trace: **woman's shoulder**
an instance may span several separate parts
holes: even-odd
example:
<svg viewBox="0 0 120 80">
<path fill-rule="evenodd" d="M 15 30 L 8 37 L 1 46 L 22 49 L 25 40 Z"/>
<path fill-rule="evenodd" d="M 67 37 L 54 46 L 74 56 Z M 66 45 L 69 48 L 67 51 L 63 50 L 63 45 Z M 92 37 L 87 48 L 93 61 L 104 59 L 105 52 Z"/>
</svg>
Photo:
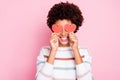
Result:
<svg viewBox="0 0 120 80">
<path fill-rule="evenodd" d="M 44 46 L 40 49 L 45 50 L 50 50 L 50 46 Z"/>
<path fill-rule="evenodd" d="M 79 44 L 78 48 L 82 50 L 88 50 L 88 48 L 84 46 L 80 46 Z"/>
<path fill-rule="evenodd" d="M 49 55 L 50 47 L 51 46 L 42 46 L 40 49 L 39 56 Z"/>
<path fill-rule="evenodd" d="M 79 50 L 84 51 L 88 51 L 88 48 L 84 47 L 78 47 Z"/>
</svg>

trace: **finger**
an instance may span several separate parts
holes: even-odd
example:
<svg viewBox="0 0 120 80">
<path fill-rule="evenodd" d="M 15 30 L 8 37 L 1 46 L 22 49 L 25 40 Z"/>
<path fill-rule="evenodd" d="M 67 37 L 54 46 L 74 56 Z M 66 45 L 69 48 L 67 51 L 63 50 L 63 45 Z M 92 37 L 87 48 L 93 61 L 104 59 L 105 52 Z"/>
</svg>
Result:
<svg viewBox="0 0 120 80">
<path fill-rule="evenodd" d="M 76 38 L 73 37 L 70 37 L 69 40 L 72 41 Z"/>
<path fill-rule="evenodd" d="M 52 35 L 59 35 L 59 33 L 54 33 L 56 32 L 52 33 Z"/>
<path fill-rule="evenodd" d="M 78 40 L 77 39 L 77 37 L 75 36 L 69 36 L 70 41 L 72 39 Z"/>
<path fill-rule="evenodd" d="M 70 32 L 69 35 L 74 35 L 74 33 L 72 32 Z"/>
<path fill-rule="evenodd" d="M 52 35 L 50 39 L 58 39 L 58 36 L 57 35 L 53 35 L 53 37 Z"/>
<path fill-rule="evenodd" d="M 52 38 L 57 37 L 57 35 L 56 34 L 52 34 L 51 37 Z"/>
<path fill-rule="evenodd" d="M 70 37 L 70 39 L 75 39 L 75 37 Z"/>
<path fill-rule="evenodd" d="M 53 38 L 49 41 L 51 42 L 55 42 L 59 40 L 57 38 Z"/>
<path fill-rule="evenodd" d="M 77 41 L 77 37 L 73 36 L 69 37 L 70 41 Z"/>
<path fill-rule="evenodd" d="M 52 33 L 51 36 L 57 35 L 56 34 L 56 33 Z"/>
<path fill-rule="evenodd" d="M 70 33 L 69 34 L 70 38 L 71 36 L 75 36 L 76 35 L 72 32 Z"/>
<path fill-rule="evenodd" d="M 58 41 L 58 39 L 54 39 L 50 40 L 50 43 L 57 43 Z"/>
<path fill-rule="evenodd" d="M 72 35 L 68 37 L 71 39 L 71 38 L 75 38 L 77 37 Z"/>
</svg>

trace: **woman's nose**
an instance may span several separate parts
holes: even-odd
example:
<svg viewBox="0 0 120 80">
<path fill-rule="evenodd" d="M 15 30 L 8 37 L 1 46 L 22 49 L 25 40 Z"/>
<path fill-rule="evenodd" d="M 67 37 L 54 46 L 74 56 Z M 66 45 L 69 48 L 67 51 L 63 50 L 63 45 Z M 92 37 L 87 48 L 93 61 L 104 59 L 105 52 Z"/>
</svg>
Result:
<svg viewBox="0 0 120 80">
<path fill-rule="evenodd" d="M 67 33 L 63 27 L 61 34 L 64 35 L 68 34 Z"/>
</svg>

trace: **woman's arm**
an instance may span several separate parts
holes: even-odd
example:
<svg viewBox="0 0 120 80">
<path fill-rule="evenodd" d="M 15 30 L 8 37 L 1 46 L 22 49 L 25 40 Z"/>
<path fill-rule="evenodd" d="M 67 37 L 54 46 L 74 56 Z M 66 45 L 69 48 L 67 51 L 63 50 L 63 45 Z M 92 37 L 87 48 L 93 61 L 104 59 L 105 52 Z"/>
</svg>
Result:
<svg viewBox="0 0 120 80">
<path fill-rule="evenodd" d="M 36 80 L 52 80 L 52 79 L 53 65 L 45 61 L 44 54 L 44 50 L 43 48 L 40 52 L 39 56 L 37 58 L 37 67 Z M 48 73 L 48 71 L 49 71 L 49 72 Z"/>
<path fill-rule="evenodd" d="M 75 59 L 75 63 L 78 64 L 84 63 L 83 62 L 82 57 L 79 52 L 78 48 L 74 49 L 73 51 Z"/>
<path fill-rule="evenodd" d="M 50 40 L 50 51 L 49 56 L 46 62 L 44 58 L 45 49 L 42 49 L 39 56 L 38 55 L 37 64 L 37 71 L 36 80 L 51 80 L 52 78 L 53 67 L 55 55 L 58 47 L 59 46 L 58 37 L 55 33 L 52 33 Z"/>
<path fill-rule="evenodd" d="M 77 80 L 93 80 L 93 78 L 91 70 L 91 57 L 88 52 L 87 49 L 80 49 L 83 51 L 81 51 L 83 56 L 84 56 L 82 59 L 82 63 L 80 63 L 81 59 L 81 55 L 80 57 L 75 57 L 78 58 L 80 59 L 75 59 L 78 64 L 76 64 Z M 76 54 L 75 52 L 74 54 Z M 79 51 L 80 53 L 80 50 Z"/>
<path fill-rule="evenodd" d="M 87 49 L 82 49 L 82 52 L 84 54 L 84 58 L 82 58 L 83 54 L 82 56 L 80 52 L 81 52 L 80 48 L 79 50 L 78 47 L 78 40 L 77 35 L 76 37 L 74 33 L 69 33 L 70 43 L 70 45 L 73 50 L 74 55 L 75 59 L 76 66 L 77 80 L 94 80 L 92 79 L 91 66 L 91 57 L 88 52 Z"/>
</svg>

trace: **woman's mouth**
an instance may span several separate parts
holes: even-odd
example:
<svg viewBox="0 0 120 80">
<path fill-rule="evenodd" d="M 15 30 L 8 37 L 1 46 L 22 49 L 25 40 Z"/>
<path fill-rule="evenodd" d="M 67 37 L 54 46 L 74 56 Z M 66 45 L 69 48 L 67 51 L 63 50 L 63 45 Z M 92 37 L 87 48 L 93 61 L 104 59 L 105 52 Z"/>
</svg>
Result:
<svg viewBox="0 0 120 80">
<path fill-rule="evenodd" d="M 60 38 L 62 42 L 64 42 L 68 41 L 68 37 L 62 37 Z"/>
</svg>

